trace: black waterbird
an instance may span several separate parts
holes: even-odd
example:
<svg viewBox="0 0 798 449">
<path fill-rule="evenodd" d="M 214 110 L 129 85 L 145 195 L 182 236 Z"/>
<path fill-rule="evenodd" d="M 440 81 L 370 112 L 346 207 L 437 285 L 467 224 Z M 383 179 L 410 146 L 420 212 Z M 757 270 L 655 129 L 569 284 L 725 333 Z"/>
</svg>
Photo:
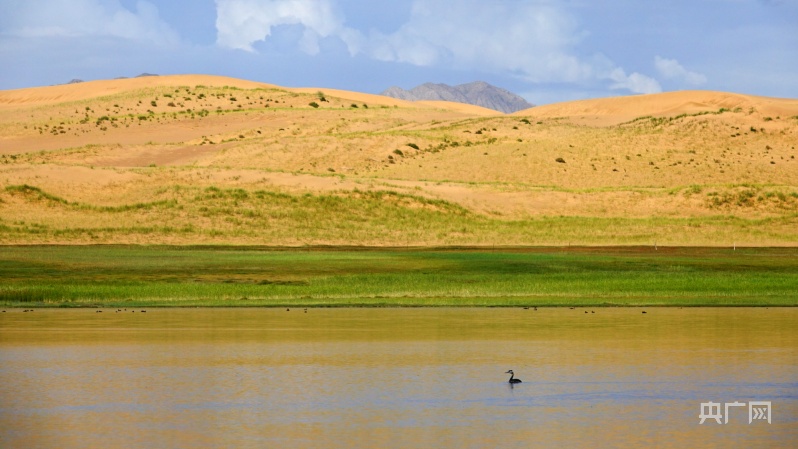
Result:
<svg viewBox="0 0 798 449">
<path fill-rule="evenodd" d="M 519 379 L 514 378 L 514 375 L 513 370 L 508 370 L 506 373 L 512 374 L 508 382 L 511 384 L 521 383 L 522 381 Z"/>
</svg>

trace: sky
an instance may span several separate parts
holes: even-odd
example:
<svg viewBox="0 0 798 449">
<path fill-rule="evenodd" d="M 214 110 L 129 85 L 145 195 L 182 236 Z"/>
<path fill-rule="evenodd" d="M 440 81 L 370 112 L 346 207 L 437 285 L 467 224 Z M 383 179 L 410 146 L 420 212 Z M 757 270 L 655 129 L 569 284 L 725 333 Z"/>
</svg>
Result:
<svg viewBox="0 0 798 449">
<path fill-rule="evenodd" d="M 66 83 L 72 79 L 93 80 L 152 73 L 161 75 L 196 73 L 229 76 L 291 87 L 315 87 L 378 93 L 393 85 L 408 89 L 426 82 L 458 84 L 481 80 L 515 92 L 535 105 L 589 98 L 653 93 L 691 89 L 726 91 L 775 97 L 798 98 L 798 0 L 346 0 L 0 0 L 0 90 Z"/>
</svg>

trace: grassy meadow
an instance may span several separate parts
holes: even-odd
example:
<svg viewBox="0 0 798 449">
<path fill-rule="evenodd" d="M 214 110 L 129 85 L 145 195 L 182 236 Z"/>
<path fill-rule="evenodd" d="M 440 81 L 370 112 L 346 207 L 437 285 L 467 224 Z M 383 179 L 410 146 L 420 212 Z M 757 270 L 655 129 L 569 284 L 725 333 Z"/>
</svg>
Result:
<svg viewBox="0 0 798 449">
<path fill-rule="evenodd" d="M 122 246 L 0 246 L 0 304 L 4 307 L 105 307 L 218 306 L 222 307 L 463 306 L 798 306 L 798 250 L 789 248 L 684 248 L 662 247 L 589 248 L 520 248 L 478 249 L 404 248 L 400 249 L 350 248 L 305 248 Z"/>
</svg>

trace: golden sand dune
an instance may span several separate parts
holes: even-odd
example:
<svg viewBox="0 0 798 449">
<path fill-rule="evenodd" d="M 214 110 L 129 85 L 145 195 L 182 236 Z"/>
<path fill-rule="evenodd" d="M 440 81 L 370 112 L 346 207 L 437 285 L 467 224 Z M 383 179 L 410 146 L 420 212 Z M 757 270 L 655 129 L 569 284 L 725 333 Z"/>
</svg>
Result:
<svg viewBox="0 0 798 449">
<path fill-rule="evenodd" d="M 423 100 L 414 102 L 413 103 L 419 104 L 445 110 L 450 110 L 483 117 L 494 116 L 501 116 L 505 114 L 495 110 L 486 108 L 480 106 L 462 103 L 456 103 L 444 101 Z"/>
<path fill-rule="evenodd" d="M 149 88 L 176 87 L 188 86 L 227 87 L 246 90 L 255 89 L 274 89 L 303 94 L 314 94 L 321 93 L 356 103 L 395 107 L 426 108 L 442 109 L 483 116 L 488 115 L 497 115 L 495 111 L 471 105 L 443 101 L 429 102 L 410 102 L 379 95 L 334 89 L 312 88 L 292 88 L 222 76 L 206 75 L 166 75 L 162 76 L 145 76 L 134 78 L 90 81 L 78 83 L 0 91 L 0 108 L 14 108 L 22 106 L 29 106 L 53 104 L 84 100 Z"/>
<path fill-rule="evenodd" d="M 205 85 L 211 87 L 218 87 L 229 86 L 241 89 L 278 88 L 273 85 L 227 77 L 208 75 L 170 75 L 168 76 L 147 76 L 132 78 L 90 81 L 79 83 L 0 91 L 0 107 L 16 107 L 26 105 L 39 105 L 83 100 L 117 94 L 130 91 L 153 87 Z"/>
<path fill-rule="evenodd" d="M 383 96 L 323 88 L 289 88 L 219 76 L 177 75 L 89 82 L 0 92 L 0 243 L 169 243 L 435 245 L 478 245 L 639 244 L 662 243 L 698 245 L 740 244 L 763 245 L 797 245 L 798 237 L 798 100 L 696 91 L 578 101 L 537 107 L 509 116 L 473 105 L 445 102 L 410 102 Z"/>
<path fill-rule="evenodd" d="M 594 121 L 600 125 L 619 123 L 631 120 L 643 116 L 673 116 L 681 114 L 693 114 L 703 112 L 713 112 L 723 109 L 731 110 L 754 111 L 767 116 L 790 116 L 798 114 L 798 100 L 763 97 L 740 94 L 710 91 L 679 91 L 657 94 L 617 97 L 574 101 L 541 106 L 517 112 L 513 115 L 545 118 L 564 117 Z"/>
</svg>

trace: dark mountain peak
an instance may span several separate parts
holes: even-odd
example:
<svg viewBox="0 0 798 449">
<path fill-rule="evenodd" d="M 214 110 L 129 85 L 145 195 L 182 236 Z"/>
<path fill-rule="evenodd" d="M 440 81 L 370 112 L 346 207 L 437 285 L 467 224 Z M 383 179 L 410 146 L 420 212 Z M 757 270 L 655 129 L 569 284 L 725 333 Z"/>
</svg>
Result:
<svg viewBox="0 0 798 449">
<path fill-rule="evenodd" d="M 410 101 L 431 100 L 456 102 L 476 105 L 506 113 L 510 113 L 529 108 L 534 106 L 521 97 L 506 90 L 489 84 L 483 81 L 474 81 L 474 82 L 453 86 L 445 84 L 428 82 L 409 90 L 404 89 L 394 86 L 384 91 L 382 95 Z"/>
</svg>

